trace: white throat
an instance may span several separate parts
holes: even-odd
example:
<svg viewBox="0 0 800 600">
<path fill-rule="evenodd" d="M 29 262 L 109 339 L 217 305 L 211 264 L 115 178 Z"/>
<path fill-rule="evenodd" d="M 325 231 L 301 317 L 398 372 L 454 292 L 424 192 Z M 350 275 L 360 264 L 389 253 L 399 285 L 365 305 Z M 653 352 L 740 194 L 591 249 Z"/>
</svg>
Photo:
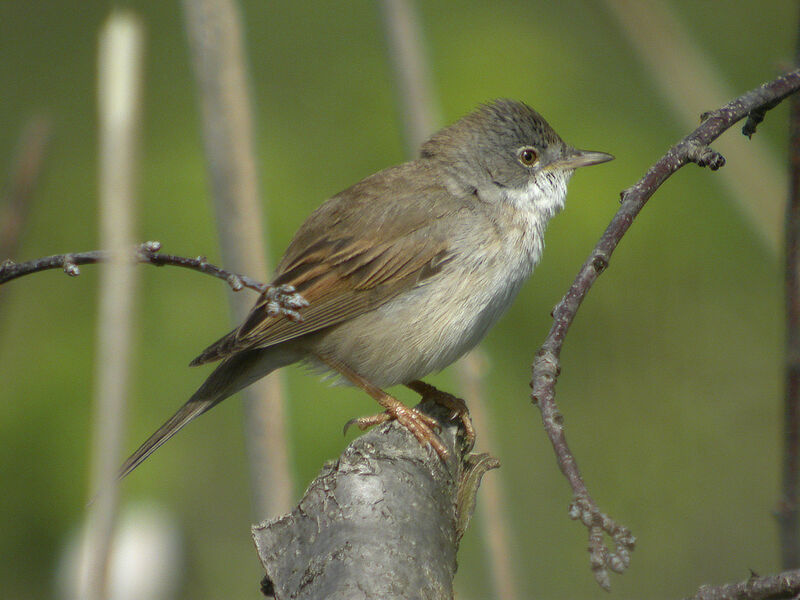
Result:
<svg viewBox="0 0 800 600">
<path fill-rule="evenodd" d="M 521 233 L 524 262 L 524 269 L 528 276 L 540 259 L 544 246 L 544 233 L 549 220 L 564 208 L 568 182 L 573 171 L 558 170 L 541 172 L 535 179 L 531 179 L 526 187 L 522 189 L 503 188 L 501 192 L 502 200 L 510 206 L 513 220 Z"/>
<path fill-rule="evenodd" d="M 569 170 L 542 171 L 536 178 L 529 181 L 526 187 L 520 190 L 507 188 L 502 191 L 507 202 L 511 203 L 517 210 L 535 217 L 537 221 L 545 225 L 554 216 L 564 208 L 568 182 L 573 171 Z"/>
</svg>

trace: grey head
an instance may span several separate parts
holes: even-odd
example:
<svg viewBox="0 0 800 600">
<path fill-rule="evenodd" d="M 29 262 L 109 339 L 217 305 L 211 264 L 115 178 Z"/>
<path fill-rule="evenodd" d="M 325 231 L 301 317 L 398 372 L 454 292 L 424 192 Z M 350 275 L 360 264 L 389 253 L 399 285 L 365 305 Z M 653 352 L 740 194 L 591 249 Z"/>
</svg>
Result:
<svg viewBox="0 0 800 600">
<path fill-rule="evenodd" d="M 550 190 L 560 196 L 562 205 L 567 181 L 576 168 L 610 161 L 614 157 L 606 153 L 578 150 L 566 144 L 540 114 L 522 102 L 506 99 L 499 99 L 482 106 L 434 135 L 421 147 L 421 159 L 438 162 L 460 185 L 488 196 L 507 196 L 529 198 L 537 187 L 541 195 L 551 196 Z"/>
</svg>

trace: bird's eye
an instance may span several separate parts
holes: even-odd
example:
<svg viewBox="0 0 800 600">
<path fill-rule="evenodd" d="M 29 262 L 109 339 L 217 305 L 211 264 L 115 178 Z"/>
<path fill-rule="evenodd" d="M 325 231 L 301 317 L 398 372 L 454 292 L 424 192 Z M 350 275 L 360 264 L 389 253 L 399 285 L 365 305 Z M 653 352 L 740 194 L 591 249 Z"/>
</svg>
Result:
<svg viewBox="0 0 800 600">
<path fill-rule="evenodd" d="M 532 166 L 537 162 L 538 158 L 538 154 L 535 148 L 529 147 L 525 147 L 520 150 L 518 154 L 518 158 L 520 162 L 525 166 Z"/>
</svg>

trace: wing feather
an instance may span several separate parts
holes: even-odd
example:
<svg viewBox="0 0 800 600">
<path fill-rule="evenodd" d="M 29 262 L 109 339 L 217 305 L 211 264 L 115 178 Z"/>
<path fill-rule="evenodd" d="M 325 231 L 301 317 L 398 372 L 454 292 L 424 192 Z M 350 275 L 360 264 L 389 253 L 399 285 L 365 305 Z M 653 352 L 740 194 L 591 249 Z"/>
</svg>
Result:
<svg viewBox="0 0 800 600">
<path fill-rule="evenodd" d="M 450 258 L 446 228 L 441 226 L 442 219 L 460 208 L 443 187 L 415 188 L 407 172 L 412 162 L 378 174 L 332 198 L 313 213 L 297 233 L 278 267 L 273 285 L 292 285 L 310 304 L 299 311 L 304 321 L 294 322 L 283 316 L 269 317 L 267 313 L 267 297 L 261 296 L 242 325 L 206 349 L 192 364 L 200 364 L 220 359 L 246 349 L 267 347 L 326 328 L 374 309 L 404 291 L 435 275 Z"/>
</svg>

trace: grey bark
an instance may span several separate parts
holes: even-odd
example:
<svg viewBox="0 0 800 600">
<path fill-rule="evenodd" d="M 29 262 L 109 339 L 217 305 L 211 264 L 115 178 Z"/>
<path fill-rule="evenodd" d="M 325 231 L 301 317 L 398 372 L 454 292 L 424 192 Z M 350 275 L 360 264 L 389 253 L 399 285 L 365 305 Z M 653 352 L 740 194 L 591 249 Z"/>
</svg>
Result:
<svg viewBox="0 0 800 600">
<path fill-rule="evenodd" d="M 261 591 L 279 600 L 324 599 L 452 599 L 458 544 L 474 508 L 475 495 L 483 473 L 500 464 L 486 455 L 470 455 L 464 445 L 459 424 L 448 420 L 447 410 L 426 401 L 418 407 L 443 422 L 441 437 L 450 454 L 445 463 L 430 449 L 422 447 L 408 431 L 393 423 L 383 425 L 358 438 L 346 448 L 339 459 L 324 466 L 319 476 L 311 483 L 299 505 L 287 515 L 253 526 L 253 535 L 259 555 L 266 572 Z"/>
</svg>

